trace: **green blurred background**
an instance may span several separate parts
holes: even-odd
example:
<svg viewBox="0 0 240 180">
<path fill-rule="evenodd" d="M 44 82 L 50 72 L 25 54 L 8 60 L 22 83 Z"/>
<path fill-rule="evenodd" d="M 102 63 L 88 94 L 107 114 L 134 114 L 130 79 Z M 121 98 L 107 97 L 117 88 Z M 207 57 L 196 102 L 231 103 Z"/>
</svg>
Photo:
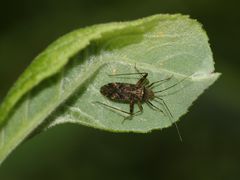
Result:
<svg viewBox="0 0 240 180">
<path fill-rule="evenodd" d="M 36 55 L 40 52 L 50 43 L 62 35 L 77 28 L 98 23 L 117 21 L 130 20 L 159 13 L 179 13 L 188 14 L 202 23 L 209 36 L 211 46 L 216 64 L 216 71 L 223 73 L 219 80 L 199 98 L 191 108 L 189 113 L 183 117 L 178 124 L 184 141 L 180 142 L 174 127 L 159 131 L 155 131 L 149 134 L 115 134 L 77 125 L 60 125 L 27 141 L 17 148 L 7 159 L 0 168 L 0 180 L 39 179 L 120 179 L 185 179 L 203 180 L 224 179 L 240 179 L 240 129 L 240 95 L 239 70 L 240 14 L 238 1 L 230 0 L 226 1 L 220 0 L 125 0 L 118 1 L 104 0 L 48 0 L 34 1 L 26 0 L 16 1 L 2 1 L 0 8 L 0 101 L 4 97 L 8 89 Z"/>
</svg>

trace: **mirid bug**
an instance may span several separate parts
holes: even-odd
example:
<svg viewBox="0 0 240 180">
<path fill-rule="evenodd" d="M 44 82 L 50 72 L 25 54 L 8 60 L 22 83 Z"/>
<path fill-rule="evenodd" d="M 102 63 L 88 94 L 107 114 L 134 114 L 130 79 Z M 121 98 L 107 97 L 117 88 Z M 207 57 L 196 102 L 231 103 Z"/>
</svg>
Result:
<svg viewBox="0 0 240 180">
<path fill-rule="evenodd" d="M 177 85 L 189 77 L 189 76 L 186 77 L 174 84 L 168 87 L 161 90 L 156 91 L 152 90 L 158 85 L 167 81 L 168 81 L 174 77 L 172 76 L 168 77 L 168 78 L 157 81 L 150 83 L 151 82 L 147 79 L 148 73 L 146 72 L 141 72 L 135 67 L 137 73 L 133 73 L 121 74 L 109 75 L 112 76 L 137 75 L 135 74 L 141 75 L 140 79 L 138 80 L 136 84 L 117 82 L 110 83 L 103 85 L 100 89 L 101 94 L 109 99 L 113 101 L 125 103 L 128 103 L 130 107 L 130 111 L 128 112 L 123 110 L 106 104 L 101 102 L 96 102 L 103 105 L 107 107 L 124 113 L 130 115 L 124 119 L 129 118 L 131 118 L 130 119 L 137 114 L 143 112 L 143 109 L 142 104 L 145 103 L 154 110 L 155 110 L 162 112 L 165 116 L 165 112 L 161 109 L 152 103 L 151 101 L 155 101 L 162 104 L 165 108 L 167 112 L 166 114 L 168 115 L 170 120 L 174 118 L 170 110 L 164 100 L 164 99 L 159 96 L 157 96 L 157 94 L 165 91 Z M 134 105 L 137 104 L 139 108 L 139 111 L 135 112 L 134 111 Z M 177 126 L 175 122 L 175 124 L 180 138 L 181 140 L 181 137 Z"/>
</svg>

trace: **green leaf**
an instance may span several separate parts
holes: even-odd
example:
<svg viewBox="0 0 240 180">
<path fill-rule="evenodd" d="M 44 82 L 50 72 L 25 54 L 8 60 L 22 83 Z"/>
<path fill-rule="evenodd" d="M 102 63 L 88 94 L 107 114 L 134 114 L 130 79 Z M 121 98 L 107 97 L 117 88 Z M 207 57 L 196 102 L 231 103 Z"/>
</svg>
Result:
<svg viewBox="0 0 240 180">
<path fill-rule="evenodd" d="M 30 135 L 37 131 L 41 131 L 56 124 L 68 122 L 78 123 L 100 129 L 118 132 L 146 132 L 156 129 L 161 129 L 169 126 L 186 112 L 196 98 L 219 77 L 219 73 L 214 73 L 214 64 L 208 42 L 208 38 L 198 22 L 182 15 L 157 15 L 129 22 L 101 24 L 77 30 L 66 35 L 57 40 L 38 56 L 34 60 L 21 76 L 11 89 L 0 107 L 0 164 L 14 148 Z M 156 87 L 155 91 L 163 89 L 172 85 L 187 77 L 184 81 L 166 91 L 159 93 L 164 99 L 173 116 L 172 120 L 163 113 L 156 111 L 143 104 L 144 112 L 130 120 L 123 121 L 124 114 L 112 110 L 94 102 L 99 101 L 129 112 L 129 105 L 110 101 L 100 94 L 99 88 L 108 82 L 122 82 L 135 83 L 140 76 L 128 76 L 112 77 L 107 74 L 126 73 L 136 72 L 134 68 L 135 64 L 140 71 L 149 73 L 148 80 L 152 82 L 167 78 L 173 75 L 172 79 Z M 153 103 L 166 113 L 162 104 L 153 101 Z M 137 105 L 134 110 L 137 111 Z"/>
</svg>

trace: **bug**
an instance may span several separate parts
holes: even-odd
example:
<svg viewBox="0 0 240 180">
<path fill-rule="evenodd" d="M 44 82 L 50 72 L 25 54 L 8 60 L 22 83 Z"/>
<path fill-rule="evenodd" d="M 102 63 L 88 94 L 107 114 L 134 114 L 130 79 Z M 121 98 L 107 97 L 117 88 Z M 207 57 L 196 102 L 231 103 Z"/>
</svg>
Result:
<svg viewBox="0 0 240 180">
<path fill-rule="evenodd" d="M 100 89 L 100 93 L 104 96 L 113 101 L 124 103 L 128 103 L 129 105 L 129 112 L 106 104 L 101 102 L 96 102 L 103 105 L 107 107 L 124 113 L 129 115 L 124 119 L 124 120 L 128 118 L 130 119 L 134 116 L 138 114 L 143 112 L 143 108 L 142 104 L 145 103 L 151 108 L 155 110 L 159 111 L 165 115 L 166 115 L 164 111 L 152 103 L 151 101 L 155 101 L 162 104 L 166 110 L 170 120 L 174 118 L 170 110 L 162 97 L 158 96 L 157 94 L 165 91 L 171 88 L 172 88 L 182 82 L 190 76 L 186 77 L 174 84 L 161 90 L 155 91 L 154 90 L 155 87 L 173 78 L 173 75 L 167 78 L 157 81 L 150 83 L 150 82 L 147 77 L 148 77 L 148 73 L 146 72 L 141 72 L 135 67 L 135 68 L 137 72 L 135 73 L 118 74 L 112 75 L 108 75 L 110 76 L 114 76 L 135 75 L 139 75 L 141 76 L 137 82 L 135 84 L 118 82 L 114 82 L 103 85 Z M 137 104 L 140 111 L 134 112 L 134 105 Z M 174 123 L 175 125 L 181 141 L 181 138 L 177 125 Z"/>
</svg>

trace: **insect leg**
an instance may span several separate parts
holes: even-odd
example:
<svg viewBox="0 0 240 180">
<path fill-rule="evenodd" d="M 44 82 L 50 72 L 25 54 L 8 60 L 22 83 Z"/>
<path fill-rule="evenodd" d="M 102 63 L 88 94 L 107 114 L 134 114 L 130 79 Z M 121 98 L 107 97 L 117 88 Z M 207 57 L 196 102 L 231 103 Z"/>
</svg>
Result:
<svg viewBox="0 0 240 180">
<path fill-rule="evenodd" d="M 154 110 L 157 110 L 164 114 L 166 116 L 165 112 L 159 108 L 149 101 L 145 102 Z"/>
<path fill-rule="evenodd" d="M 139 101 L 138 104 L 140 110 L 134 113 L 134 102 L 135 104 L 134 99 L 135 98 L 131 97 L 130 102 L 129 106 L 130 104 L 130 116 L 129 116 L 125 118 L 124 119 L 123 123 L 126 119 L 132 119 L 132 117 L 139 113 L 141 113 L 143 109 L 140 103 L 140 107 L 139 105 Z"/>
<path fill-rule="evenodd" d="M 143 78 L 140 78 L 136 84 L 137 87 L 147 86 L 145 85 L 149 84 L 149 80 L 147 79 L 148 73 L 146 73 L 141 77 Z"/>
<path fill-rule="evenodd" d="M 140 100 L 138 100 L 137 104 L 138 102 L 138 106 L 141 113 L 143 110 L 143 108 Z"/>
<path fill-rule="evenodd" d="M 131 75 L 139 75 L 139 74 L 143 76 L 148 73 L 142 72 L 138 72 L 136 73 L 130 73 L 116 74 L 108 74 L 108 76 L 118 76 Z"/>
<path fill-rule="evenodd" d="M 130 75 L 134 75 L 138 74 L 139 75 L 140 73 L 141 77 L 138 81 L 136 85 L 140 87 L 144 85 L 147 85 L 149 82 L 148 78 L 147 80 L 148 73 L 142 72 L 143 73 L 139 72 L 137 73 L 131 73 L 119 74 L 107 75 L 110 76 L 119 76 Z"/>
<path fill-rule="evenodd" d="M 130 100 L 130 105 L 129 103 L 130 107 L 130 114 L 132 117 L 134 110 L 134 99 L 132 97 Z"/>
<path fill-rule="evenodd" d="M 130 73 L 116 74 L 111 74 L 113 75 L 109 74 L 108 76 L 117 76 L 132 75 L 141 75 L 141 77 L 138 81 L 136 85 L 139 87 L 146 85 L 150 84 L 149 83 L 149 80 L 147 79 L 148 73 L 144 72 L 140 72 L 137 68 L 136 65 L 136 63 L 134 67 L 137 72 L 135 73 Z"/>
<path fill-rule="evenodd" d="M 136 86 L 141 87 L 141 86 L 145 86 L 149 84 L 149 80 L 147 79 L 148 73 L 144 73 L 140 72 L 140 71 L 137 67 L 135 62 L 135 66 L 134 67 L 137 72 L 141 75 L 141 77 L 137 83 Z"/>
<path fill-rule="evenodd" d="M 152 85 L 158 84 L 158 85 L 157 86 L 161 85 L 160 84 L 164 82 L 169 81 L 171 78 L 172 80 L 173 75 L 171 75 L 171 76 L 165 79 L 164 79 L 157 81 L 154 82 L 148 85 L 147 88 L 151 88 L 152 89 L 156 87 L 156 86 L 154 86 Z M 158 83 L 160 83 L 159 85 Z"/>
<path fill-rule="evenodd" d="M 107 107 L 111 109 L 112 109 L 122 112 L 126 114 L 131 115 L 131 113 L 120 109 L 113 106 L 108 105 L 104 103 L 97 101 L 94 102 L 97 103 Z"/>
<path fill-rule="evenodd" d="M 179 129 L 177 125 L 177 123 L 172 121 L 173 117 L 172 113 L 171 112 L 165 102 L 164 99 L 163 99 L 159 97 L 156 96 L 154 97 L 160 100 L 164 106 L 168 113 L 168 114 L 172 117 L 168 119 L 172 122 L 170 123 L 174 123 L 175 127 L 176 127 L 177 131 L 180 141 L 182 141 L 182 139 Z M 158 102 L 160 102 L 156 100 L 156 99 L 154 100 Z"/>
<path fill-rule="evenodd" d="M 130 115 L 123 119 L 127 119 L 135 115 L 141 111 L 138 111 L 135 113 L 132 112 L 132 114 L 129 112 L 123 110 L 119 108 L 112 106 L 109 105 L 98 101 L 94 101 L 94 103 L 97 103 L 106 107 L 110 109 L 111 109 L 124 113 Z"/>
<path fill-rule="evenodd" d="M 141 73 L 139 69 L 137 67 L 135 62 L 135 67 L 134 65 L 135 70 L 139 73 Z"/>
<path fill-rule="evenodd" d="M 172 119 L 173 117 L 173 116 L 170 110 L 164 100 L 165 99 L 163 99 L 159 97 L 155 96 L 155 98 L 159 99 L 160 101 L 160 103 L 162 103 L 165 108 L 170 116 L 171 116 Z M 158 102 L 159 102 L 159 101 L 156 100 L 156 99 L 154 100 Z"/>
</svg>

